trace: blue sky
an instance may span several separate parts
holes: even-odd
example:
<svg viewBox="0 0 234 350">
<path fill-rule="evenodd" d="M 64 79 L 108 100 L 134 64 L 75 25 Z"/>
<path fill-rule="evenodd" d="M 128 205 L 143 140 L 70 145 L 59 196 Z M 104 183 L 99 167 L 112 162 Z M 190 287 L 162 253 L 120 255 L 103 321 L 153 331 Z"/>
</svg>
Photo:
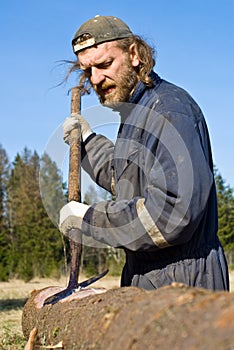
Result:
<svg viewBox="0 0 234 350">
<path fill-rule="evenodd" d="M 86 20 L 96 15 L 113 15 L 121 18 L 129 25 L 133 32 L 142 36 L 157 49 L 157 63 L 155 69 L 161 77 L 185 88 L 196 100 L 204 112 L 210 133 L 212 145 L 214 161 L 226 182 L 234 188 L 234 167 L 233 160 L 234 140 L 233 135 L 234 63 L 233 37 L 234 31 L 234 6 L 231 0 L 214 1 L 208 0 L 184 1 L 153 0 L 142 2 L 127 0 L 109 1 L 39 0 L 2 0 L 0 7 L 0 33 L 1 51 L 0 60 L 1 74 L 0 143 L 7 152 L 10 159 L 13 160 L 17 152 L 22 152 L 25 146 L 41 155 L 53 133 L 70 113 L 70 97 L 67 90 L 72 87 L 73 81 L 69 81 L 66 85 L 55 87 L 63 78 L 66 73 L 66 66 L 57 64 L 61 60 L 74 60 L 74 56 L 71 47 L 71 40 L 78 27 Z M 97 105 L 97 99 L 93 96 L 88 96 L 81 101 L 84 109 Z"/>
</svg>

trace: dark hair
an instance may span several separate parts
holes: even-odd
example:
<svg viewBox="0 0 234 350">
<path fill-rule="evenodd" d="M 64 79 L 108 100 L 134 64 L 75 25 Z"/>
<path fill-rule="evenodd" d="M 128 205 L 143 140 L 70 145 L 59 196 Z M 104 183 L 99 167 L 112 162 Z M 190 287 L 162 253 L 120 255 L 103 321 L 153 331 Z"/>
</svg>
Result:
<svg viewBox="0 0 234 350">
<path fill-rule="evenodd" d="M 155 55 L 154 49 L 147 44 L 142 38 L 136 35 L 130 36 L 132 37 L 116 40 L 115 42 L 117 46 L 125 52 L 129 52 L 129 49 L 132 44 L 135 44 L 138 57 L 140 61 L 139 66 L 135 68 L 139 77 L 139 79 L 143 82 L 148 86 L 152 86 L 153 84 L 152 80 L 149 75 L 151 71 L 155 64 L 154 53 Z M 78 85 L 83 92 L 89 93 L 91 88 L 91 84 L 89 78 L 85 72 L 80 69 L 79 59 L 75 61 L 69 62 L 71 65 L 65 79 L 67 79 L 72 72 L 77 71 L 79 72 L 78 79 Z"/>
</svg>

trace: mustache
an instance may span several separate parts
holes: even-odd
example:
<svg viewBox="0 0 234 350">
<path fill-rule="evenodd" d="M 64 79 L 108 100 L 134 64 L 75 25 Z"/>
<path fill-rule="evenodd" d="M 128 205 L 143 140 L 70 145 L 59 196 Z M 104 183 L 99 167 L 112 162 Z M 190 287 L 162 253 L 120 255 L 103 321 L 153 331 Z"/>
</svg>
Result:
<svg viewBox="0 0 234 350">
<path fill-rule="evenodd" d="M 94 91 L 100 92 L 109 88 L 114 87 L 117 85 L 113 82 L 109 82 L 105 81 L 101 83 L 96 85 L 93 85 L 93 88 L 96 90 Z"/>
<path fill-rule="evenodd" d="M 105 83 L 101 84 L 101 89 L 104 90 L 105 90 L 111 87 L 115 86 L 116 85 L 112 82 L 103 82 Z"/>
</svg>

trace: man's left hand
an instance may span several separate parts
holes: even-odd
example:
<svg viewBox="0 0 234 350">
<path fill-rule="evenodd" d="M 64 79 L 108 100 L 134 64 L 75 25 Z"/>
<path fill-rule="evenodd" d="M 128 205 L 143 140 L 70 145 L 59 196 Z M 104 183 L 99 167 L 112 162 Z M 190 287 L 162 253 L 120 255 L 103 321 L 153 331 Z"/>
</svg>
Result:
<svg viewBox="0 0 234 350">
<path fill-rule="evenodd" d="M 85 204 L 74 201 L 71 201 L 63 207 L 60 211 L 59 229 L 64 235 L 69 237 L 70 235 L 69 234 L 71 230 L 81 230 L 83 217 L 89 208 L 90 206 Z"/>
</svg>

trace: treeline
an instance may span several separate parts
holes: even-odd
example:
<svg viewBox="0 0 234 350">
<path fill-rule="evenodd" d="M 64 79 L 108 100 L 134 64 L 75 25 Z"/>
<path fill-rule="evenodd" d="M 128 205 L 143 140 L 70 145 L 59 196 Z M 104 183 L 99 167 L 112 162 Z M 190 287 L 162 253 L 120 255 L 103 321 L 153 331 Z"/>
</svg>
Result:
<svg viewBox="0 0 234 350">
<path fill-rule="evenodd" d="M 216 168 L 215 170 L 215 179 L 217 191 L 218 207 L 218 217 L 219 221 L 218 226 L 218 234 L 221 242 L 224 248 L 230 269 L 234 269 L 234 194 L 233 190 L 225 181 L 220 174 Z"/>
<path fill-rule="evenodd" d="M 27 281 L 35 277 L 58 277 L 67 272 L 67 265 L 69 265 L 69 248 L 67 240 L 62 236 L 57 227 L 60 208 L 66 203 L 67 193 L 67 188 L 63 181 L 62 175 L 55 162 L 53 162 L 47 154 L 40 155 L 25 148 L 21 154 L 17 154 L 14 161 L 10 162 L 4 149 L 0 144 L 0 280 L 5 281 L 11 278 L 19 278 Z M 226 183 L 216 169 L 215 175 L 218 199 L 219 227 L 219 235 L 229 260 L 230 265 L 234 265 L 234 197 L 232 188 Z M 124 259 L 124 251 L 111 248 L 84 246 L 82 257 L 82 271 L 89 275 L 98 273 L 108 267 L 111 274 L 120 274 Z M 97 200 L 97 194 L 93 187 L 90 187 L 85 195 L 84 200 L 88 205 Z M 108 194 L 104 191 L 99 193 L 99 197 L 107 198 Z"/>
<path fill-rule="evenodd" d="M 47 155 L 43 155 L 41 160 L 36 152 L 33 153 L 25 148 L 21 155 L 17 154 L 13 163 L 10 164 L 5 150 L 0 146 L 0 280 L 6 280 L 13 277 L 29 280 L 35 276 L 40 276 L 42 277 L 60 273 L 63 268 L 64 243 L 58 230 L 48 215 L 42 202 L 39 185 L 39 170 L 41 161 L 47 163 L 47 171 L 44 181 L 48 183 L 54 196 L 50 201 L 53 201 L 58 214 L 59 209 L 62 205 L 64 196 L 61 185 L 62 178 L 54 163 L 50 159 Z"/>
<path fill-rule="evenodd" d="M 37 153 L 25 148 L 21 154 L 17 154 L 14 161 L 10 163 L 6 152 L 0 144 L 0 280 L 5 281 L 11 278 L 18 278 L 27 281 L 35 277 L 59 277 L 69 271 L 69 244 L 67 239 L 61 235 L 58 229 L 59 211 L 67 201 L 67 186 L 63 182 L 62 173 L 46 153 L 39 157 Z M 108 267 L 112 273 L 120 273 L 124 253 L 111 248 L 102 248 L 84 247 L 82 257 L 82 271 L 89 275 L 99 272 Z M 85 196 L 86 203 L 91 203 L 95 198 L 95 191 L 91 187 Z"/>
</svg>

